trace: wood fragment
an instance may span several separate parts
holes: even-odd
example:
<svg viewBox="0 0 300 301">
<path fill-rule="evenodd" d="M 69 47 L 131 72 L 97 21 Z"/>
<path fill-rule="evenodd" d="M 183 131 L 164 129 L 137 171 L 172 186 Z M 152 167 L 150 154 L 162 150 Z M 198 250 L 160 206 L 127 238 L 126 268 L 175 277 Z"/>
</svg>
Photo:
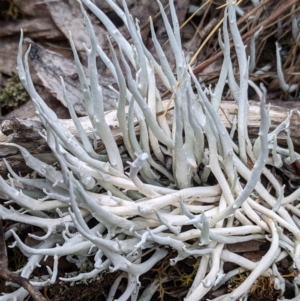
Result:
<svg viewBox="0 0 300 301">
<path fill-rule="evenodd" d="M 39 133 L 43 128 L 41 122 L 37 119 L 31 119 L 23 120 L 19 118 L 10 118 L 0 122 L 0 142 L 8 142 L 20 144 L 36 157 L 45 162 L 51 164 L 57 161 L 55 157 L 51 152 L 45 141 L 40 137 Z M 13 167 L 16 172 L 20 172 L 24 175 L 31 171 L 24 163 L 24 161 L 16 148 L 0 145 L 0 158 L 5 158 Z M 260 123 L 260 108 L 258 103 L 254 102 L 250 102 L 248 125 L 250 138 L 256 138 L 258 134 Z M 220 116 L 227 129 L 231 128 L 232 122 L 237 113 L 237 105 L 233 102 L 223 102 L 219 111 Z M 118 123 L 115 110 L 106 112 L 106 121 L 109 126 L 118 145 L 123 143 L 122 135 Z M 276 106 L 272 106 L 270 110 L 270 119 L 271 121 L 270 132 L 286 118 L 289 110 Z M 300 135 L 299 131 L 300 123 L 300 117 L 295 113 L 293 113 L 290 124 L 291 136 L 296 151 L 300 151 Z M 80 120 L 85 131 L 92 142 L 93 139 L 93 130 L 90 121 L 88 117 L 81 117 Z M 76 129 L 71 119 L 59 120 L 59 123 L 70 131 L 74 136 L 78 138 Z M 285 133 L 281 133 L 278 138 L 278 144 L 286 147 L 286 137 Z M 6 177 L 7 175 L 7 170 L 4 163 L 0 161 L 0 175 Z M 170 126 L 172 122 L 173 111 L 171 109 L 166 116 Z M 97 152 L 105 148 L 102 142 L 99 138 Z M 137 125 L 135 128 L 137 134 L 139 130 Z"/>
<path fill-rule="evenodd" d="M 47 6 L 52 18 L 56 25 L 61 31 L 68 40 L 70 31 L 72 34 L 74 43 L 77 51 L 81 51 L 85 52 L 84 44 L 88 47 L 90 47 L 90 39 L 86 28 L 84 19 L 78 3 L 76 1 L 69 5 L 61 1 L 47 1 Z M 107 43 L 107 32 L 99 26 L 94 26 L 95 32 L 99 46 L 103 48 Z"/>
<path fill-rule="evenodd" d="M 34 39 L 55 39 L 60 40 L 64 38 L 63 34 L 57 27 L 50 16 L 45 18 L 41 18 L 27 19 L 7 22 L 1 21 L 0 24 L 1 31 L 0 32 L 0 38 L 9 36 L 14 35 L 20 35 L 20 30 L 23 29 L 25 36 Z"/>
</svg>

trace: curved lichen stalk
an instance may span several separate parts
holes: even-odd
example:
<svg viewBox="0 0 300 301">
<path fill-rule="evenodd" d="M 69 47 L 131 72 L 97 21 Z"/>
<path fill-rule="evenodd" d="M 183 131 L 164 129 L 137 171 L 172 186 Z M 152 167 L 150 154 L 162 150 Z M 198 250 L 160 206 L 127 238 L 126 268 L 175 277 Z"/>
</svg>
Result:
<svg viewBox="0 0 300 301">
<path fill-rule="evenodd" d="M 64 255 L 70 263 L 76 263 L 78 270 L 59 279 L 64 282 L 93 281 L 100 273 L 120 271 L 109 292 L 109 299 L 114 297 L 122 279 L 127 279 L 127 285 L 118 300 L 150 300 L 158 285 L 157 278 L 139 295 L 144 288 L 140 276 L 148 272 L 171 251 L 170 267 L 191 256 L 200 260 L 199 267 L 195 267 L 195 278 L 185 299 L 189 301 L 200 300 L 208 292 L 242 271 L 251 271 L 249 278 L 237 289 L 226 296 L 227 300 L 236 300 L 245 295 L 258 276 L 273 273 L 277 284 L 283 282 L 274 264 L 289 255 L 295 264 L 295 286 L 299 278 L 300 234 L 300 210 L 291 204 L 300 197 L 300 188 L 288 197 L 278 181 L 265 166 L 265 162 L 278 166 L 284 162 L 289 164 L 300 158 L 295 152 L 288 133 L 288 150 L 277 146 L 277 136 L 288 127 L 291 115 L 268 136 L 269 121 L 265 109 L 266 91 L 251 83 L 261 102 L 261 125 L 259 137 L 253 146 L 248 138 L 247 119 L 247 107 L 248 68 L 244 45 L 236 23 L 234 3 L 230 2 L 224 13 L 223 31 L 219 36 L 220 46 L 224 53 L 224 62 L 219 82 L 213 91 L 200 85 L 183 54 L 179 28 L 173 1 L 169 1 L 172 24 L 170 24 L 162 5 L 158 2 L 175 60 L 175 73 L 172 69 L 155 35 L 155 27 L 150 19 L 150 28 L 159 63 L 143 44 L 138 23 L 133 20 L 124 0 L 123 9 L 111 0 L 106 1 L 124 22 L 133 41 L 132 46 L 101 10 L 89 0 L 82 0 L 83 4 L 96 15 L 109 32 L 109 55 L 98 45 L 89 17 L 81 5 L 92 47 L 87 49 L 88 65 L 86 75 L 70 35 L 70 39 L 86 109 L 95 134 L 102 139 L 106 152 L 99 154 L 93 148 L 71 106 L 62 80 L 64 96 L 80 138 L 79 140 L 60 124 L 55 114 L 37 93 L 31 79 L 28 62 L 29 48 L 24 57 L 22 53 L 23 31 L 20 39 L 18 59 L 18 72 L 22 83 L 29 94 L 45 130 L 41 135 L 47 142 L 60 164 L 58 170 L 34 157 L 21 146 L 10 144 L 21 152 L 27 164 L 43 178 L 34 179 L 22 178 L 5 162 L 11 175 L 7 182 L 0 178 L 0 193 L 8 203 L 0 205 L 0 218 L 44 230 L 44 235 L 28 234 L 40 243 L 33 247 L 24 243 L 15 228 L 6 233 L 6 238 L 13 236 L 15 241 L 11 247 L 18 247 L 28 259 L 20 274 L 38 287 L 49 286 L 57 280 L 58 258 Z M 115 113 L 123 134 L 125 151 L 121 153 L 105 120 L 102 92 L 95 63 L 98 56 L 103 60 L 117 83 L 118 108 Z M 217 112 L 226 80 L 238 106 L 238 140 L 228 133 Z M 271 240 L 271 247 L 266 255 L 257 264 L 227 250 L 225 245 L 255 240 L 267 240 Z M 155 83 L 159 80 L 175 95 L 174 116 L 170 130 L 164 117 L 155 115 L 165 109 Z M 240 76 L 239 84 L 235 82 L 230 54 L 228 20 L 237 53 Z M 54 264 L 39 279 L 32 274 L 42 260 L 50 256 L 54 258 Z M 0 297 L 0 301 L 9 300 L 24 300 L 28 294 L 22 287 Z M 276 191 L 274 197 L 260 182 L 262 172 Z M 226 260 L 238 264 L 239 268 L 225 273 L 223 267 Z M 92 270 L 83 270 L 86 263 L 93 265 Z M 251 159 L 254 166 L 251 170 L 246 163 Z M 217 185 L 210 185 L 212 179 L 217 181 Z M 170 279 L 163 276 L 162 284 Z M 117 44 L 117 49 L 112 48 L 113 42 Z M 269 159 L 269 148 L 273 155 Z M 137 135 L 136 124 L 140 127 Z"/>
</svg>

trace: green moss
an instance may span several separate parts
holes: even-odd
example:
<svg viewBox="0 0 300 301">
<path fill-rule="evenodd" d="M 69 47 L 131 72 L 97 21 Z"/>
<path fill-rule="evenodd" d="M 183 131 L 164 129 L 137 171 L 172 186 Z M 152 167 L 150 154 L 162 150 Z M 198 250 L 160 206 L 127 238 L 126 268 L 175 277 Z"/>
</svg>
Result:
<svg viewBox="0 0 300 301">
<path fill-rule="evenodd" d="M 18 77 L 19 76 L 13 75 L 12 77 L 7 80 L 7 84 L 6 85 L 3 89 L 1 94 L 0 95 L 0 101 L 1 107 L 5 108 L 6 109 L 12 109 L 17 107 L 30 99 L 30 98 L 26 91 L 22 85 Z"/>
</svg>

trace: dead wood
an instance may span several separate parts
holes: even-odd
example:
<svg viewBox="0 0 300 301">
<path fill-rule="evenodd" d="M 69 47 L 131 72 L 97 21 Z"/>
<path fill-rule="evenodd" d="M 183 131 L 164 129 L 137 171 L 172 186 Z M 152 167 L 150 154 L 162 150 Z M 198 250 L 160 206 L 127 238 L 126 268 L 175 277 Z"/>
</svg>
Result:
<svg viewBox="0 0 300 301">
<path fill-rule="evenodd" d="M 88 47 L 90 47 L 90 40 L 83 16 L 81 12 L 79 4 L 73 1 L 71 6 L 67 4 L 62 1 L 57 1 L 53 2 L 48 2 L 47 6 L 52 18 L 56 25 L 67 38 L 69 37 L 69 33 L 72 33 L 74 43 L 76 47 L 77 51 L 81 51 L 85 52 L 85 48 L 84 44 Z M 102 49 L 107 43 L 107 33 L 104 29 L 99 26 L 94 26 L 94 28 L 98 44 Z"/>
<path fill-rule="evenodd" d="M 43 131 L 43 127 L 40 121 L 36 118 L 24 120 L 14 117 L 3 120 L 0 124 L 0 142 L 9 143 L 15 143 L 24 147 L 32 154 L 46 163 L 51 164 L 57 161 L 44 139 L 38 133 Z M 25 164 L 24 161 L 17 148 L 9 146 L 0 145 L 0 158 L 5 158 L 11 165 L 16 172 L 20 172 L 24 175 L 31 171 Z M 257 137 L 260 124 L 260 106 L 255 102 L 250 103 L 248 124 L 250 136 L 253 138 Z M 231 128 L 233 120 L 237 114 L 237 105 L 232 102 L 223 102 L 219 111 L 220 116 L 227 129 Z M 286 119 L 289 110 L 285 108 L 276 106 L 272 106 L 270 110 L 270 118 L 271 122 L 270 131 Z M 116 116 L 116 111 L 106 112 L 106 120 L 113 134 L 116 141 L 120 146 L 123 142 L 121 133 Z M 294 144 L 295 150 L 300 151 L 300 133 L 299 135 L 300 118 L 295 111 L 292 115 L 290 124 L 291 136 Z M 93 131 L 88 117 L 80 117 L 81 123 L 91 141 L 93 138 Z M 59 120 L 59 123 L 70 131 L 74 135 L 78 138 L 76 129 L 71 119 Z M 278 143 L 284 147 L 286 144 L 286 136 L 284 132 L 278 136 Z M 7 178 L 7 170 L 3 161 L 0 164 L 0 175 Z M 170 126 L 171 124 L 173 112 L 171 109 L 166 116 Z M 99 138 L 97 152 L 105 148 L 102 142 Z M 138 133 L 138 125 L 135 128 Z"/>
<path fill-rule="evenodd" d="M 29 19 L 6 22 L 2 21 L 0 24 L 1 31 L 0 32 L 0 38 L 15 35 L 19 35 L 22 28 L 26 37 L 30 37 L 32 39 L 41 39 L 39 38 L 48 39 L 55 39 L 59 40 L 64 38 L 63 34 L 57 27 L 50 17 L 44 17 L 42 18 L 38 17 L 33 20 Z"/>
</svg>

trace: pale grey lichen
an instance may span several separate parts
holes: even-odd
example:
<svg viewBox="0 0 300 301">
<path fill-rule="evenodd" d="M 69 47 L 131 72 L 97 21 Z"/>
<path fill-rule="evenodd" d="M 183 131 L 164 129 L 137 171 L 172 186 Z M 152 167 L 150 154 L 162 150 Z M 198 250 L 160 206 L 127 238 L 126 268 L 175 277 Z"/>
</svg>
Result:
<svg viewBox="0 0 300 301">
<path fill-rule="evenodd" d="M 28 61 L 29 47 L 24 59 L 22 52 L 23 32 L 19 44 L 18 70 L 21 81 L 31 98 L 47 134 L 41 134 L 47 141 L 59 164 L 59 170 L 37 159 L 20 146 L 13 144 L 22 154 L 28 166 L 39 173 L 44 179 L 21 178 L 5 162 L 11 175 L 16 180 L 35 189 L 36 198 L 0 178 L 0 193 L 8 202 L 18 204 L 20 210 L 0 204 L 0 218 L 38 227 L 45 231 L 44 236 L 30 235 L 41 243 L 33 247 L 25 244 L 13 229 L 5 237 L 13 235 L 15 242 L 12 247 L 18 247 L 28 259 L 20 274 L 28 279 L 44 257 L 54 257 L 54 264 L 41 279 L 31 278 L 33 285 L 40 287 L 50 285 L 57 280 L 57 259 L 64 255 L 71 262 L 75 262 L 79 271 L 59 279 L 66 282 L 89 280 L 104 272 L 122 271 L 111 288 L 108 299 L 113 299 L 122 278 L 127 279 L 127 286 L 119 300 L 138 299 L 140 284 L 139 278 L 168 254 L 168 249 L 176 250 L 177 256 L 169 261 L 171 265 L 190 256 L 200 257 L 200 264 L 194 281 L 186 297 L 187 301 L 201 300 L 207 292 L 241 271 L 250 270 L 250 275 L 241 286 L 226 296 L 222 296 L 222 300 L 239 300 L 261 274 L 274 274 L 277 280 L 276 287 L 285 288 L 274 264 L 290 254 L 299 278 L 300 233 L 299 210 L 288 206 L 300 197 L 300 189 L 286 197 L 278 181 L 265 167 L 266 163 L 279 167 L 283 161 L 289 164 L 299 159 L 288 134 L 288 150 L 278 147 L 277 135 L 288 128 L 290 116 L 269 135 L 268 112 L 265 108 L 266 91 L 248 80 L 249 63 L 236 22 L 235 2 L 228 2 L 224 17 L 223 31 L 218 38 L 224 54 L 224 62 L 219 81 L 208 97 L 194 75 L 182 51 L 179 28 L 173 1 L 169 0 L 172 24 L 170 24 L 161 4 L 158 2 L 176 62 L 174 74 L 155 36 L 155 32 L 151 19 L 150 24 L 153 41 L 160 63 L 155 60 L 142 41 L 139 28 L 130 15 L 124 0 L 124 12 L 112 0 L 106 0 L 121 18 L 127 27 L 133 42 L 131 46 L 104 13 L 89 0 L 82 0 L 83 4 L 97 16 L 109 32 L 110 57 L 99 47 L 89 18 L 81 5 L 91 42 L 91 48 L 86 48 L 88 60 L 88 74 L 84 73 L 70 33 L 70 42 L 78 72 L 86 110 L 95 133 L 101 138 L 107 154 L 96 154 L 71 106 L 62 80 L 64 96 L 81 141 L 60 124 L 55 114 L 45 104 L 34 88 L 29 71 Z M 127 152 L 126 158 L 122 156 L 105 119 L 101 87 L 98 82 L 96 58 L 99 54 L 118 84 L 118 108 L 116 114 Z M 227 251 L 225 245 L 256 239 L 265 239 L 266 233 L 272 244 L 266 255 L 257 264 Z M 226 79 L 239 109 L 237 125 L 238 140 L 228 133 L 218 114 L 218 110 Z M 249 82 L 260 98 L 261 125 L 258 139 L 253 144 L 248 137 L 248 106 L 247 93 Z M 171 129 L 164 118 L 155 115 L 165 108 L 155 84 L 158 79 L 174 94 L 175 106 Z M 240 75 L 237 83 L 234 78 L 230 56 L 228 22 L 237 54 Z M 1 296 L 0 300 L 24 300 L 28 293 L 21 287 L 12 293 Z M 155 278 L 138 300 L 149 300 L 157 287 Z M 259 181 L 263 173 L 272 184 L 277 194 L 273 196 Z M 94 256 L 94 265 L 91 271 L 83 272 L 80 268 L 88 256 Z M 226 260 L 237 263 L 241 268 L 224 274 L 223 264 Z M 153 248 L 154 252 L 146 261 L 141 260 L 145 250 Z M 211 173 L 217 181 L 217 185 L 209 186 L 208 177 Z M 119 60 L 112 45 L 112 39 L 118 44 L 120 56 Z M 165 157 L 172 158 L 171 172 L 166 166 Z M 141 135 L 136 135 L 134 126 L 137 121 Z M 87 222 L 92 219 L 98 223 L 91 228 Z M 282 229 L 288 230 L 293 236 L 293 242 Z M 250 159 L 255 167 L 250 171 L 247 163 Z M 273 154 L 269 159 L 269 148 Z M 256 202 L 260 197 L 264 202 Z M 125 172 L 129 165 L 130 173 Z M 182 227 L 189 224 L 191 228 Z"/>
</svg>

